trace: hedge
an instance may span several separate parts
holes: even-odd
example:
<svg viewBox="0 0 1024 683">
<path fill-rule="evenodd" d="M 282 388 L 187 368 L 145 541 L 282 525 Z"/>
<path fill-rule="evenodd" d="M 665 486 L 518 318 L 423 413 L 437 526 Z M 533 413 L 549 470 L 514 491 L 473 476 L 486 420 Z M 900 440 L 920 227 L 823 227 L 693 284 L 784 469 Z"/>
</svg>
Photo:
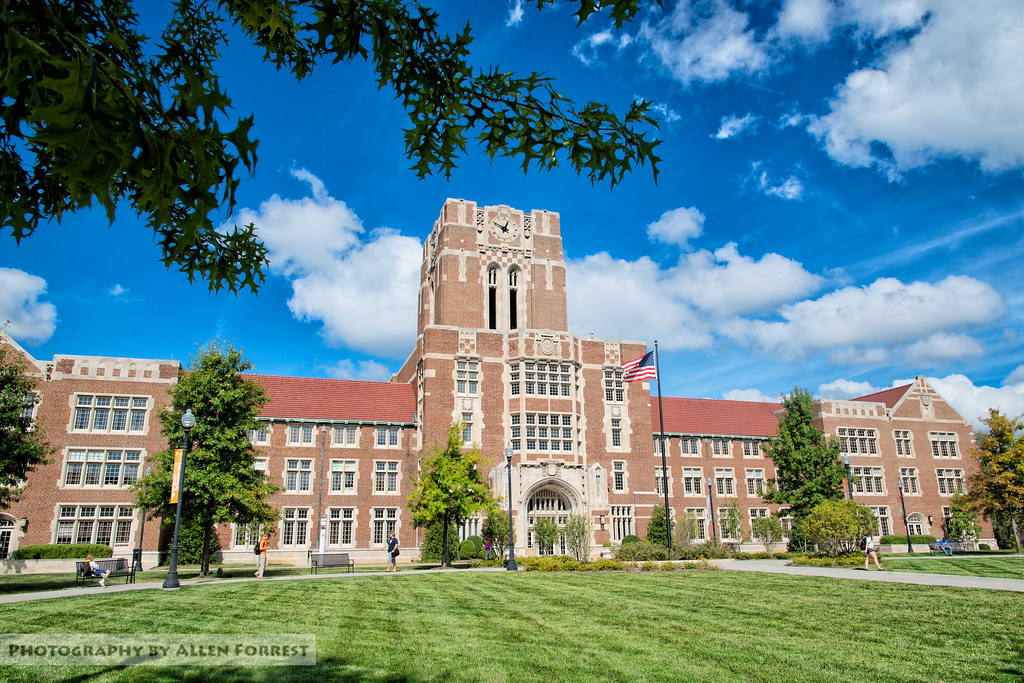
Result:
<svg viewBox="0 0 1024 683">
<path fill-rule="evenodd" d="M 107 545 L 95 544 L 42 544 L 24 546 L 16 550 L 11 559 L 27 560 L 32 559 L 82 559 L 91 554 L 97 558 L 110 558 L 113 554 L 113 549 Z"/>
<path fill-rule="evenodd" d="M 905 544 L 907 541 L 907 535 L 890 534 L 881 537 L 880 544 L 893 545 Z M 926 544 L 937 540 L 935 536 L 929 535 L 911 535 L 910 540 L 911 544 Z"/>
</svg>

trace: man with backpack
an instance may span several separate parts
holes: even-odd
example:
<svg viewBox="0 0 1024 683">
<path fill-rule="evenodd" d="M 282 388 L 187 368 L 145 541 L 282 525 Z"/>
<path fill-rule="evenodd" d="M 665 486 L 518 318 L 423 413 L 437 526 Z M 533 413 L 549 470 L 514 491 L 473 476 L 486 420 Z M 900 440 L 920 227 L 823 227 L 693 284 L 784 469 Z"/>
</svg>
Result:
<svg viewBox="0 0 1024 683">
<path fill-rule="evenodd" d="M 254 548 L 254 553 L 257 557 L 257 569 L 255 575 L 258 578 L 263 579 L 267 563 L 267 551 L 271 532 L 267 531 Z"/>
</svg>

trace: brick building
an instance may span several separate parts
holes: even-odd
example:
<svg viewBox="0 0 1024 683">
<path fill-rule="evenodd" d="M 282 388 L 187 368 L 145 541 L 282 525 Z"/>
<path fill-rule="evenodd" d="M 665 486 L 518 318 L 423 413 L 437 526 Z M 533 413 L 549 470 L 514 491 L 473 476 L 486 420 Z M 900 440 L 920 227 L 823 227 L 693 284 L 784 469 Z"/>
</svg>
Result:
<svg viewBox="0 0 1024 683">
<path fill-rule="evenodd" d="M 479 445 L 489 462 L 488 474 L 495 494 L 512 500 L 519 553 L 537 553 L 531 530 L 542 517 L 561 523 L 571 514 L 585 514 L 594 522 L 594 547 L 645 532 L 653 507 L 662 503 L 666 485 L 674 514 L 691 511 L 702 521 L 704 537 L 720 537 L 718 508 L 735 499 L 749 533 L 751 520 L 777 510 L 758 497 L 764 482 L 775 474 L 760 446 L 776 431 L 778 404 L 665 397 L 663 401 L 667 478 L 657 445 L 661 420 L 648 382 L 623 383 L 622 364 L 648 352 L 644 342 L 582 338 L 568 332 L 564 262 L 558 214 L 545 211 L 522 212 L 505 206 L 481 207 L 464 200 L 447 200 L 425 243 L 418 299 L 417 337 L 411 354 L 389 383 L 251 375 L 272 397 L 260 416 L 265 426 L 250 436 L 260 453 L 256 465 L 284 490 L 271 502 L 282 511 L 273 540 L 273 560 L 303 563 L 311 549 L 347 550 L 359 561 L 379 561 L 386 534 L 394 530 L 413 559 L 423 533 L 412 528 L 406 503 L 421 452 L 443 442 L 448 425 L 463 421 L 465 442 Z M 0 519 L 0 551 L 33 543 L 109 542 L 119 557 L 139 543 L 140 521 L 126 485 L 143 471 L 149 454 L 166 448 L 156 418 L 182 368 L 176 361 L 63 356 L 44 363 L 24 354 L 41 379 L 35 418 L 60 449 L 52 464 L 37 469 L 22 500 Z M 842 439 L 858 481 L 853 498 L 876 509 L 883 532 L 903 533 L 897 482 L 903 483 L 911 531 L 940 536 L 950 497 L 962 489 L 971 466 L 972 427 L 921 377 L 911 385 L 850 401 L 820 400 L 815 405 L 821 429 Z M 224 560 L 250 560 L 254 529 L 223 524 L 219 534 Z M 149 565 L 167 542 L 150 520 L 142 537 Z M 506 445 L 512 448 L 511 492 L 507 491 Z M 479 520 L 466 521 L 462 536 L 478 532 Z"/>
</svg>

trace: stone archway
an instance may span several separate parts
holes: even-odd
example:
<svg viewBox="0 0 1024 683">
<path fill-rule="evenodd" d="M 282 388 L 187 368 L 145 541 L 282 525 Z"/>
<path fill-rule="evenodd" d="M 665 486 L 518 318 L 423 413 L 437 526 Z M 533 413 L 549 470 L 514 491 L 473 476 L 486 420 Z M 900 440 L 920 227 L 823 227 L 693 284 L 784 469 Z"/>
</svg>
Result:
<svg viewBox="0 0 1024 683">
<path fill-rule="evenodd" d="M 557 480 L 549 480 L 540 484 L 533 489 L 526 500 L 526 549 L 532 549 L 539 555 L 566 554 L 567 550 L 565 537 L 561 534 L 555 543 L 546 547 L 539 543 L 534 535 L 535 525 L 543 519 L 551 520 L 561 531 L 570 516 L 578 511 L 579 501 L 573 491 Z"/>
</svg>

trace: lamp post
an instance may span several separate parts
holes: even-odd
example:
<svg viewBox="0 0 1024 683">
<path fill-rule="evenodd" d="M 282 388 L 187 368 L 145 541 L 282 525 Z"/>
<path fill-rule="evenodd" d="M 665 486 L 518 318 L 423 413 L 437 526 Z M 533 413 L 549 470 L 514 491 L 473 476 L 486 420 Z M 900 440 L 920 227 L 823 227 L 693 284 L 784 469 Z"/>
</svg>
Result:
<svg viewBox="0 0 1024 683">
<path fill-rule="evenodd" d="M 715 521 L 714 500 L 713 493 L 714 479 L 710 475 L 708 478 L 708 499 L 711 522 L 711 528 L 713 539 L 717 541 L 718 538 L 715 526 Z"/>
<path fill-rule="evenodd" d="M 146 508 L 143 508 L 141 524 L 139 530 L 139 543 L 133 569 L 135 572 L 143 572 L 142 559 L 143 537 L 146 520 Z M 151 473 L 153 469 L 148 465 L 145 471 L 145 476 L 148 477 Z"/>
<path fill-rule="evenodd" d="M 842 461 L 845 467 L 847 477 L 848 499 L 852 501 L 853 499 L 853 490 L 851 472 L 851 456 L 847 453 L 842 455 Z"/>
<path fill-rule="evenodd" d="M 508 444 L 504 451 L 507 464 L 508 503 L 509 527 L 509 557 L 506 569 L 509 571 L 517 571 L 517 567 L 514 555 L 514 534 L 512 516 L 511 466 L 513 450 L 512 445 Z"/>
<path fill-rule="evenodd" d="M 180 589 L 180 584 L 177 573 L 178 545 L 179 531 L 184 490 L 184 480 L 187 456 L 189 449 L 190 430 L 195 424 L 196 420 L 190 409 L 187 409 L 181 420 L 184 431 L 183 449 L 179 474 L 179 485 L 175 523 L 173 535 L 169 568 L 162 586 L 165 589 Z"/>
<path fill-rule="evenodd" d="M 898 490 L 899 490 L 903 519 L 906 531 L 908 554 L 912 554 L 913 550 L 911 544 L 909 526 L 907 520 L 907 514 L 903 494 L 904 488 L 902 478 L 898 482 Z"/>
</svg>

